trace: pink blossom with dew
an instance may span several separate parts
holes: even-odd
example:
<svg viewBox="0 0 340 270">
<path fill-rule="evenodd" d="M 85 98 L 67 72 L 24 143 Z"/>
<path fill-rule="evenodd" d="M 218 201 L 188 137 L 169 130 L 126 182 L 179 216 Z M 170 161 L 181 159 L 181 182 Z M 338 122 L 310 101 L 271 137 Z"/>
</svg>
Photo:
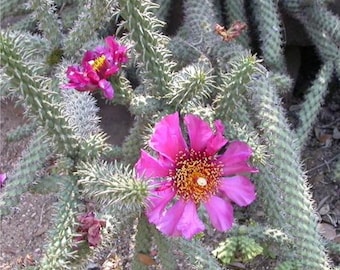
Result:
<svg viewBox="0 0 340 270">
<path fill-rule="evenodd" d="M 0 188 L 3 188 L 5 185 L 5 183 L 7 179 L 7 174 L 5 173 L 0 173 Z"/>
<path fill-rule="evenodd" d="M 78 221 L 80 224 L 77 230 L 77 232 L 81 235 L 77 237 L 76 236 L 76 241 L 86 240 L 88 242 L 89 246 L 93 246 L 96 247 L 101 241 L 101 237 L 100 233 L 101 229 L 102 228 L 106 226 L 106 224 L 105 220 L 101 220 L 96 218 L 94 213 L 93 212 L 89 212 L 78 217 Z"/>
<path fill-rule="evenodd" d="M 158 154 L 156 158 L 145 151 L 141 150 L 141 155 L 135 166 L 138 177 L 151 178 L 156 187 L 149 196 L 146 214 L 150 222 L 154 224 L 164 234 L 170 236 L 182 236 L 187 239 L 191 239 L 195 235 L 203 231 L 205 227 L 198 215 L 197 210 L 200 205 L 204 206 L 212 224 L 218 231 L 226 231 L 231 228 L 234 220 L 232 203 L 242 206 L 246 206 L 252 203 L 256 198 L 255 187 L 245 174 L 259 172 L 256 168 L 252 167 L 248 162 L 253 150 L 245 143 L 240 141 L 228 141 L 224 136 L 224 126 L 220 120 L 214 121 L 214 130 L 204 121 L 197 116 L 191 114 L 184 116 L 184 124 L 187 130 L 188 143 L 184 138 L 181 128 L 178 112 L 166 116 L 156 124 L 154 132 L 149 143 L 150 147 Z"/>
<path fill-rule="evenodd" d="M 106 46 L 97 46 L 94 50 L 86 51 L 82 60 L 82 64 L 69 66 L 66 72 L 69 82 L 62 87 L 68 89 L 75 89 L 82 92 L 84 91 L 88 91 L 92 92 L 100 88 L 106 98 L 111 100 L 114 96 L 114 90 L 111 84 L 107 79 L 118 73 L 122 65 L 127 62 L 127 47 L 120 45 L 113 36 L 110 36 L 105 39 Z"/>
</svg>

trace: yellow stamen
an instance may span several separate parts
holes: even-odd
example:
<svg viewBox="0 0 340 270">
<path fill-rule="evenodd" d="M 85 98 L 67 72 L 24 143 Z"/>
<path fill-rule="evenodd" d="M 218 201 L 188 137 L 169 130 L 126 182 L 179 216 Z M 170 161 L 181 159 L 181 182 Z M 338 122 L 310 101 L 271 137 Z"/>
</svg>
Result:
<svg viewBox="0 0 340 270">
<path fill-rule="evenodd" d="M 185 200 L 192 200 L 196 203 L 207 200 L 209 197 L 217 192 L 221 175 L 222 177 L 223 167 L 222 163 L 217 162 L 215 158 L 207 155 L 205 152 L 198 152 L 192 149 L 191 149 L 189 153 L 179 153 L 177 156 L 175 161 L 176 165 L 176 169 L 169 172 L 170 175 L 174 181 L 174 186 L 176 189 L 177 194 Z"/>
<path fill-rule="evenodd" d="M 106 59 L 105 55 L 101 55 L 101 56 L 97 58 L 92 62 L 94 63 L 90 63 L 94 70 L 97 72 L 102 68 L 104 64 Z"/>
</svg>

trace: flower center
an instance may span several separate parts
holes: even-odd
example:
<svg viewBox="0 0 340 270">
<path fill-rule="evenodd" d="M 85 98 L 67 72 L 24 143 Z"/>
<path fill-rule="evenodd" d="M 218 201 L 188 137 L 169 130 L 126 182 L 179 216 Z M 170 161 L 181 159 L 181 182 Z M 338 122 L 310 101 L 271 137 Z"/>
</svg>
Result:
<svg viewBox="0 0 340 270">
<path fill-rule="evenodd" d="M 106 59 L 105 55 L 101 55 L 101 56 L 95 59 L 94 61 L 90 62 L 91 65 L 96 72 L 97 72 L 102 68 L 104 64 Z"/>
<path fill-rule="evenodd" d="M 169 171 L 169 175 L 174 181 L 174 186 L 178 195 L 185 200 L 191 200 L 198 204 L 199 202 L 207 200 L 209 197 L 217 192 L 220 180 L 223 170 L 223 164 L 216 161 L 216 158 L 212 156 L 207 156 L 206 152 L 198 152 L 192 149 L 188 152 L 180 152 L 176 157 L 175 163 L 176 165 L 175 169 Z"/>
</svg>

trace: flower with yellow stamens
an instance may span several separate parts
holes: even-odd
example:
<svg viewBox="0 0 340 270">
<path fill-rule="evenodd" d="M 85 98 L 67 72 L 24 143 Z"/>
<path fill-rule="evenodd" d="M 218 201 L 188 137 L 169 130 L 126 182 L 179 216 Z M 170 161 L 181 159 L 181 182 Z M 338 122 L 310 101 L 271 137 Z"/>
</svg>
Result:
<svg viewBox="0 0 340 270">
<path fill-rule="evenodd" d="M 160 231 L 169 236 L 182 236 L 189 239 L 204 230 L 204 225 L 198 216 L 197 209 L 201 204 L 206 208 L 212 224 L 218 231 L 226 231 L 232 227 L 233 219 L 233 209 L 231 201 L 241 206 L 247 206 L 256 199 L 255 187 L 244 173 L 253 173 L 258 171 L 247 163 L 252 154 L 252 150 L 246 143 L 239 141 L 228 142 L 224 135 L 224 127 L 221 121 L 217 120 L 214 124 L 214 130 L 204 121 L 197 116 L 191 114 L 184 116 L 184 123 L 187 129 L 188 143 L 184 138 L 181 127 L 178 113 L 165 116 L 155 127 L 155 131 L 151 138 L 149 145 L 158 155 L 156 159 L 142 149 L 140 158 L 135 166 L 138 177 L 151 179 L 156 188 L 150 193 L 146 210 L 147 217 Z"/>
<path fill-rule="evenodd" d="M 112 99 L 114 96 L 114 90 L 111 84 L 108 80 L 111 76 L 115 75 L 119 72 L 121 65 L 127 62 L 127 48 L 119 44 L 114 37 L 110 36 L 105 39 L 106 46 L 97 46 L 94 50 L 86 51 L 83 58 L 81 66 L 75 65 L 69 66 L 66 73 L 69 80 L 69 83 L 63 86 L 67 89 L 71 88 L 80 91 L 94 91 L 98 89 L 102 90 L 104 95 L 108 99 Z"/>
</svg>

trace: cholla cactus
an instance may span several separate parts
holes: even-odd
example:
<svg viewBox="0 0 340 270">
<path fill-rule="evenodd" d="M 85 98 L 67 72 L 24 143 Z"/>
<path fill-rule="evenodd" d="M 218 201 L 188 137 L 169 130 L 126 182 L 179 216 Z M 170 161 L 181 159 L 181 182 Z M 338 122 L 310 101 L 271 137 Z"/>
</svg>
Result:
<svg viewBox="0 0 340 270">
<path fill-rule="evenodd" d="M 339 18 L 328 10 L 324 1 L 272 0 L 241 1 L 185 0 L 180 14 L 181 24 L 173 37 L 166 36 L 163 22 L 171 13 L 173 1 L 164 0 L 78 1 L 31 0 L 24 10 L 23 1 L 11 0 L 2 5 L 5 17 L 13 14 L 30 13 L 30 25 L 20 21 L 1 32 L 0 46 L 1 64 L 1 99 L 14 95 L 23 103 L 32 122 L 14 132 L 13 139 L 35 132 L 27 150 L 13 172 L 6 172 L 7 179 L 1 190 L 1 215 L 8 214 L 19 198 L 36 180 L 36 174 L 52 154 L 57 155 L 56 170 L 44 180 L 58 179 L 56 212 L 55 223 L 38 269 L 84 269 L 88 259 L 108 247 L 111 237 L 127 229 L 135 232 L 131 269 L 147 269 L 147 265 L 138 256 L 148 253 L 153 244 L 157 245 L 159 262 L 166 269 L 176 269 L 175 255 L 181 252 L 195 269 L 221 269 L 239 254 L 246 262 L 264 253 L 264 247 L 275 246 L 276 269 L 331 269 L 324 242 L 319 235 L 311 197 L 301 163 L 301 153 L 326 94 L 333 73 L 340 79 Z M 292 80 L 288 75 L 283 53 L 285 44 L 281 8 L 302 23 L 318 50 L 322 65 L 303 102 L 298 116 L 301 123 L 295 130 L 291 129 L 280 102 L 280 94 L 291 92 Z M 107 98 L 107 105 L 120 104 L 127 107 L 133 116 L 134 122 L 122 145 L 110 145 L 101 126 L 95 99 Z M 205 232 L 216 229 L 226 239 L 210 253 L 201 239 Z M 253 55 L 248 51 L 252 47 L 249 27 L 253 22 L 262 56 Z M 254 205 L 246 210 L 248 221 L 241 225 L 237 218 L 241 212 L 230 205 L 247 206 L 257 199 Z M 248 209 L 264 208 L 267 219 L 259 221 Z M 84 211 L 83 198 L 96 203 L 96 218 L 92 211 Z M 228 37 L 228 29 L 230 25 L 243 26 Z M 31 33 L 32 26 L 38 26 L 40 35 Z M 114 224 L 104 221 L 115 220 Z"/>
</svg>

